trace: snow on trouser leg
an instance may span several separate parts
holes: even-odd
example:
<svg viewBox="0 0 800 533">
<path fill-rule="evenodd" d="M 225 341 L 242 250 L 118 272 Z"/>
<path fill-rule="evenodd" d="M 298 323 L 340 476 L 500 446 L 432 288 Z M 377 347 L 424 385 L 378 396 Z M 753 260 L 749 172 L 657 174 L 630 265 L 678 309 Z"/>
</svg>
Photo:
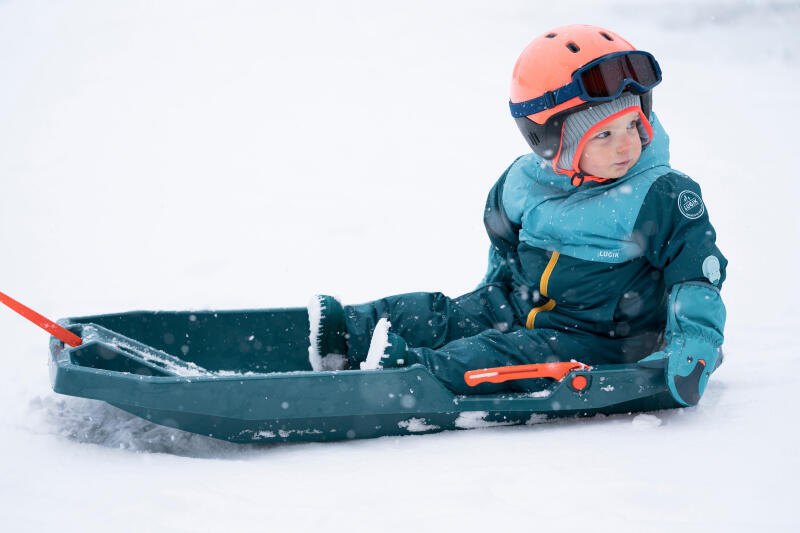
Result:
<svg viewBox="0 0 800 533">
<path fill-rule="evenodd" d="M 405 366 L 417 362 L 416 358 L 409 358 L 409 354 L 407 344 L 403 338 L 389 330 L 391 323 L 385 318 L 381 318 L 375 328 L 370 345 L 369 351 L 365 361 L 360 364 L 361 370 L 375 370 L 385 368 L 396 368 Z"/>
</svg>

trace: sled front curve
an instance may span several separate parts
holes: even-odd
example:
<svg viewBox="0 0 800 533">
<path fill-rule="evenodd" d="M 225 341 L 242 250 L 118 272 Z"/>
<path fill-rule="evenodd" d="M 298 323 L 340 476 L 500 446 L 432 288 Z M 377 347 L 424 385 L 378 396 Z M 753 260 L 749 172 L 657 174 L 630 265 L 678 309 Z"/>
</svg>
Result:
<svg viewBox="0 0 800 533">
<path fill-rule="evenodd" d="M 466 396 L 452 394 L 422 365 L 376 371 L 357 370 L 313 372 L 308 363 L 308 324 L 305 308 L 228 311 L 135 312 L 65 319 L 59 322 L 85 340 L 82 345 L 73 348 L 51 337 L 50 353 L 51 380 L 54 392 L 101 400 L 155 423 L 232 442 L 321 441 L 409 434 L 534 422 L 543 418 L 650 410 L 676 406 L 668 392 L 662 371 L 629 365 L 609 365 L 573 371 L 541 392 Z"/>
</svg>

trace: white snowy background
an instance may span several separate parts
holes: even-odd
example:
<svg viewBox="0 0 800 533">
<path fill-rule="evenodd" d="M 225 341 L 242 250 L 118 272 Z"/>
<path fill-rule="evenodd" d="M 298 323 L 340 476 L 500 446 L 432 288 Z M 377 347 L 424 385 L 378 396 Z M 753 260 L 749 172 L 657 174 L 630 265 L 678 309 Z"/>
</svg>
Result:
<svg viewBox="0 0 800 533">
<path fill-rule="evenodd" d="M 484 273 L 487 245 L 481 217 L 487 191 L 512 159 L 528 150 L 507 111 L 508 81 L 516 57 L 529 40 L 554 26 L 579 22 L 607 26 L 658 57 L 665 79 L 654 93 L 654 107 L 670 134 L 673 166 L 700 181 L 721 248 L 728 258 L 726 359 L 698 407 L 677 411 L 329 444 L 236 445 L 155 426 L 99 402 L 56 395 L 49 389 L 47 335 L 6 309 L 0 309 L 0 513 L 4 531 L 454 531 L 796 531 L 800 436 L 796 406 L 799 388 L 797 247 L 800 240 L 797 131 L 800 60 L 800 6 L 797 1 L 401 1 L 2 1 L 0 9 L 0 289 L 52 318 L 140 309 L 216 309 L 302 306 L 313 292 L 333 292 L 349 303 L 412 290 L 439 290 L 454 296 L 472 289 Z"/>
</svg>

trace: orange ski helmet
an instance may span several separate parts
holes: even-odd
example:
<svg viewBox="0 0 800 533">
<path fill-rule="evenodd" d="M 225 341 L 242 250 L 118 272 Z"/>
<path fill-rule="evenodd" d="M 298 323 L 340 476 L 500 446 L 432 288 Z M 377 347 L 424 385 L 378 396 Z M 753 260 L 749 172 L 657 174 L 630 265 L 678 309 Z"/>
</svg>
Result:
<svg viewBox="0 0 800 533">
<path fill-rule="evenodd" d="M 510 91 L 510 106 L 517 125 L 533 151 L 545 159 L 552 159 L 559 153 L 563 124 L 569 114 L 591 106 L 585 93 L 580 95 L 574 77 L 581 68 L 604 57 L 626 56 L 630 52 L 646 56 L 657 74 L 657 81 L 651 79 L 644 85 L 629 79 L 627 70 L 620 91 L 624 89 L 640 95 L 642 112 L 649 119 L 652 103 L 651 87 L 660 82 L 660 67 L 650 54 L 638 51 L 628 42 L 616 33 L 597 26 L 576 24 L 556 28 L 541 35 L 528 44 L 519 57 L 514 67 Z"/>
</svg>

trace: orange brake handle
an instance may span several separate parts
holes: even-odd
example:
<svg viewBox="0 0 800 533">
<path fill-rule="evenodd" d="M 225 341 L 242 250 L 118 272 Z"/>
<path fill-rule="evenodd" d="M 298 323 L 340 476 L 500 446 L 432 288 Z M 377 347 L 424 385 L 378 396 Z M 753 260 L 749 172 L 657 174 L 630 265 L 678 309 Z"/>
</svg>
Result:
<svg viewBox="0 0 800 533">
<path fill-rule="evenodd" d="M 464 375 L 465 382 L 470 386 L 475 386 L 483 382 L 498 383 L 512 380 L 532 378 L 552 378 L 560 381 L 574 370 L 591 370 L 591 366 L 578 362 L 557 362 L 553 363 L 546 363 L 489 368 L 467 371 Z"/>
</svg>

